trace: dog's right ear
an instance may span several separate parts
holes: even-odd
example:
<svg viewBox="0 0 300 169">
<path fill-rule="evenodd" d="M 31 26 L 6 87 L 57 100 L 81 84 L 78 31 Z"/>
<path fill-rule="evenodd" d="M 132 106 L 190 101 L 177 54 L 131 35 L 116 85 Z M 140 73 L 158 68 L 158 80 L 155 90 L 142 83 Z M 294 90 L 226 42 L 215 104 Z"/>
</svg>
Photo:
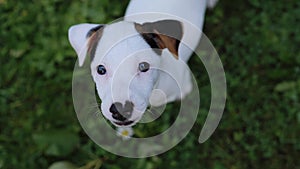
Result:
<svg viewBox="0 0 300 169">
<path fill-rule="evenodd" d="M 102 33 L 102 29 L 105 25 L 94 24 L 90 24 L 84 23 L 86 24 L 81 24 L 75 25 L 69 28 L 68 35 L 69 40 L 71 44 L 78 56 L 79 66 L 82 66 L 86 57 L 87 54 L 94 55 L 95 49 L 99 39 Z"/>
<path fill-rule="evenodd" d="M 152 48 L 157 49 L 164 49 L 166 48 L 173 54 L 174 58 L 178 59 L 178 51 L 180 42 L 183 36 L 183 27 L 182 23 L 176 20 L 159 20 L 161 21 L 152 22 L 148 22 L 141 24 L 135 23 L 135 29 L 141 34 L 144 39 L 151 47 Z M 161 50 L 160 51 L 154 50 L 159 54 L 161 54 Z"/>
</svg>

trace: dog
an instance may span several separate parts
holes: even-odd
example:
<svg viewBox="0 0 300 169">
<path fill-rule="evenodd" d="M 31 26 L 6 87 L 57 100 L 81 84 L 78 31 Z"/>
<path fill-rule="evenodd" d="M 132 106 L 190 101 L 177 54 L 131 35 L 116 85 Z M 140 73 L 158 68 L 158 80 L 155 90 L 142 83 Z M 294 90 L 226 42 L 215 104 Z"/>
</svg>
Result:
<svg viewBox="0 0 300 169">
<path fill-rule="evenodd" d="M 77 53 L 79 66 L 82 66 L 87 56 L 91 58 L 90 68 L 92 77 L 95 84 L 98 95 L 101 100 L 101 111 L 103 115 L 117 127 L 130 127 L 138 123 L 149 105 L 158 106 L 180 99 L 184 98 L 192 89 L 191 77 L 189 69 L 186 63 L 189 59 L 197 45 L 201 37 L 205 13 L 207 7 L 213 7 L 218 0 L 131 0 L 127 8 L 124 18 L 111 24 L 89 24 L 87 23 L 75 25 L 69 28 L 69 40 L 71 45 Z"/>
</svg>

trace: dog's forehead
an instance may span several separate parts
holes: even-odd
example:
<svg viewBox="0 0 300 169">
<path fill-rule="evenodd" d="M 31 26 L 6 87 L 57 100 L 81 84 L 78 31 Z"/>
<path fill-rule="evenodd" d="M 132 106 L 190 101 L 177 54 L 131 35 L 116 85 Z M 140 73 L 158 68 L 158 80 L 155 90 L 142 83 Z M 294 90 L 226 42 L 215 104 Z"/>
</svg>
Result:
<svg viewBox="0 0 300 169">
<path fill-rule="evenodd" d="M 134 27 L 134 23 L 122 21 L 119 22 L 107 25 L 104 30 L 101 39 L 102 42 L 105 42 L 105 45 L 107 45 L 107 47 L 110 47 L 122 40 L 123 40 L 129 37 L 137 34 L 137 32 L 135 28 Z M 102 44 L 101 43 L 102 47 L 106 47 Z"/>
<path fill-rule="evenodd" d="M 140 35 L 135 28 L 134 23 L 122 21 L 120 22 L 115 23 L 105 26 L 105 27 L 103 31 L 102 36 L 97 46 L 94 59 L 92 62 L 93 63 L 97 64 L 109 59 L 112 63 L 113 60 L 119 59 L 122 57 L 129 56 L 133 54 L 138 51 L 149 48 L 149 46 L 145 41 Z"/>
</svg>

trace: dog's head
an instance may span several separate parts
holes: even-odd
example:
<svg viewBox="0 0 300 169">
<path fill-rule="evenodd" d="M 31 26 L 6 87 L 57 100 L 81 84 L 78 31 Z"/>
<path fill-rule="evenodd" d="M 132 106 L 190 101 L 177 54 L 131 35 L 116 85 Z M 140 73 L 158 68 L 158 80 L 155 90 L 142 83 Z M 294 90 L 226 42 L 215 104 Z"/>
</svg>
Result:
<svg viewBox="0 0 300 169">
<path fill-rule="evenodd" d="M 173 20 L 164 20 L 160 21 L 141 24 L 123 21 L 107 25 L 85 24 L 81 24 L 73 26 L 69 29 L 69 39 L 72 46 L 75 50 L 78 56 L 79 66 L 82 66 L 87 55 L 91 58 L 91 62 L 90 66 L 93 79 L 96 85 L 98 94 L 102 102 L 101 107 L 102 114 L 116 126 L 131 126 L 135 124 L 140 120 L 148 105 L 150 96 L 158 78 L 161 59 L 165 49 L 172 53 L 175 58 L 178 58 L 178 52 L 179 44 L 183 34 L 181 22 Z"/>
</svg>

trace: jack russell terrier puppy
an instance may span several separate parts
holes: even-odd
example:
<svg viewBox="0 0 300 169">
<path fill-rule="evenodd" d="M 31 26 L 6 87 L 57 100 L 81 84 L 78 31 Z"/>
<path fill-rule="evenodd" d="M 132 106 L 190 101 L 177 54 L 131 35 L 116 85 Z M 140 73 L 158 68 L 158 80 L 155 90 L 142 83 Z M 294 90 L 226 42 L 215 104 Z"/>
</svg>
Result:
<svg viewBox="0 0 300 169">
<path fill-rule="evenodd" d="M 131 0 L 127 8 L 124 19 L 110 24 L 81 24 L 73 26 L 69 29 L 69 40 L 78 55 L 79 66 L 82 66 L 87 55 L 91 58 L 90 68 L 92 77 L 96 85 L 97 93 L 101 100 L 101 110 L 103 115 L 117 127 L 127 127 L 135 125 L 141 118 L 150 103 L 152 106 L 159 106 L 184 97 L 192 90 L 191 75 L 186 63 L 196 47 L 201 37 L 206 7 L 213 7 L 217 0 Z"/>
</svg>

